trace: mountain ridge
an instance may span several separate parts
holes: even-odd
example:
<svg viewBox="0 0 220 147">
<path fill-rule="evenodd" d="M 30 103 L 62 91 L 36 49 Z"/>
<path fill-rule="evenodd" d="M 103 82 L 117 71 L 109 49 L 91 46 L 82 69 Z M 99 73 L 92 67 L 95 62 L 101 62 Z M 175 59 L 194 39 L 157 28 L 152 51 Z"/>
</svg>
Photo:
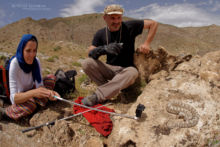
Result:
<svg viewBox="0 0 220 147">
<path fill-rule="evenodd" d="M 102 14 L 95 13 L 93 14 L 87 14 L 78 16 L 64 17 L 66 18 L 58 17 L 50 19 L 43 19 L 35 20 L 30 17 L 25 18 L 7 25 L 1 28 L 0 29 L 0 48 L 7 48 L 6 50 L 11 52 L 17 45 L 22 35 L 27 33 L 31 33 L 37 36 L 39 42 L 44 42 L 44 43 L 61 41 L 68 42 L 72 42 L 81 46 L 84 48 L 88 47 L 91 43 L 93 36 L 98 29 L 105 27 L 105 23 L 102 17 Z M 187 27 L 181 28 L 167 24 L 159 23 L 158 30 L 154 40 L 151 45 L 154 50 L 159 46 L 163 46 L 172 53 L 177 54 L 181 52 L 185 52 L 193 54 L 198 54 L 202 55 L 208 52 L 220 49 L 220 43 L 217 41 L 220 40 L 220 26 L 214 25 L 207 26 L 201 27 Z M 142 43 L 146 37 L 148 31 L 144 31 L 142 35 L 138 36 L 136 40 L 136 47 Z M 123 17 L 124 20 L 130 20 L 134 18 Z"/>
</svg>

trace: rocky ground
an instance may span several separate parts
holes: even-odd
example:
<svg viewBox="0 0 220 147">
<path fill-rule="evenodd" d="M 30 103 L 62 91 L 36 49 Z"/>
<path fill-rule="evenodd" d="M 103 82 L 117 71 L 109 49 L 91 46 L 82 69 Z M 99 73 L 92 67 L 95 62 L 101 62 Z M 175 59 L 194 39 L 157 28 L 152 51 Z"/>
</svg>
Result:
<svg viewBox="0 0 220 147">
<path fill-rule="evenodd" d="M 91 147 L 101 147 L 105 146 L 114 147 L 118 146 L 141 147 L 145 146 L 149 147 L 156 146 L 213 146 L 215 147 L 220 146 L 220 51 L 211 52 L 202 57 L 198 56 L 183 55 L 178 57 L 169 55 L 162 47 L 147 56 L 141 54 L 137 54 L 136 64 L 141 72 L 140 77 L 146 81 L 147 85 L 142 90 L 140 85 L 136 85 L 131 88 L 136 88 L 136 93 L 132 90 L 123 91 L 125 99 L 122 94 L 116 99 L 111 100 L 112 105 L 107 106 L 114 109 L 118 113 L 126 113 L 134 117 L 138 103 L 145 104 L 145 109 L 140 120 L 135 120 L 118 117 L 111 117 L 113 122 L 113 131 L 108 137 L 104 137 L 98 133 L 89 124 L 85 118 L 81 116 L 75 117 L 69 120 L 56 121 L 55 125 L 42 127 L 42 128 L 23 133 L 20 131 L 31 126 L 37 126 L 44 123 L 72 115 L 72 105 L 60 101 L 50 102 L 46 108 L 39 108 L 37 112 L 31 116 L 18 121 L 4 120 L 0 120 L 0 143 L 2 147 L 32 146 L 36 147 L 41 146 L 68 146 Z M 167 127 L 167 122 L 187 122 L 183 115 L 175 115 L 167 112 L 166 107 L 171 100 L 176 100 L 189 105 L 199 114 L 199 120 L 195 125 L 189 128 L 176 127 L 172 128 Z M 67 100 L 72 100 L 76 97 L 67 96 Z M 190 111 L 184 111 L 187 115 Z M 135 95 L 141 94 L 138 98 Z"/>
<path fill-rule="evenodd" d="M 220 51 L 216 52 L 209 53 L 202 57 L 195 56 L 188 60 L 178 64 L 175 68 L 169 71 L 161 70 L 161 71 L 149 76 L 148 80 L 151 80 L 146 86 L 142 94 L 138 98 L 128 111 L 128 114 L 133 114 L 138 104 L 142 102 L 146 107 L 143 118 L 138 121 L 122 119 L 119 119 L 114 122 L 115 126 L 112 133 L 108 139 L 108 146 L 126 146 L 131 145 L 140 147 L 145 146 L 149 147 L 168 146 L 213 146 L 215 147 L 220 146 Z M 193 109 L 193 111 L 185 109 L 181 110 L 177 115 L 167 112 L 167 105 L 174 100 L 189 106 Z M 197 119 L 196 123 L 190 127 L 180 125 L 173 128 L 170 128 L 168 124 L 175 123 L 193 123 L 193 119 Z M 147 72 L 153 69 L 148 66 L 148 61 L 142 63 L 146 72 Z M 186 120 L 188 116 L 190 120 Z M 197 118 L 192 117 L 199 117 Z"/>
<path fill-rule="evenodd" d="M 22 133 L 22 129 L 23 130 L 32 126 L 37 126 L 51 121 L 60 119 L 69 116 L 73 115 L 73 109 L 72 105 L 64 102 L 57 101 L 55 102 L 49 102 L 46 108 L 39 108 L 36 113 L 31 116 L 27 118 L 22 119 L 18 121 L 6 120 L 0 120 L 0 138 L 1 146 L 4 147 L 31 146 L 35 147 L 42 146 L 69 146 L 94 147 L 92 146 L 100 147 L 104 145 L 107 138 L 99 134 L 87 121 L 83 116 L 78 116 L 72 118 L 68 120 L 55 121 L 55 125 L 46 126 L 26 132 L 27 133 Z M 107 107 L 112 108 L 119 113 L 125 113 L 132 104 L 126 104 L 120 103 L 116 100 L 112 100 L 112 104 Z M 67 100 L 73 100 L 72 98 Z"/>
</svg>

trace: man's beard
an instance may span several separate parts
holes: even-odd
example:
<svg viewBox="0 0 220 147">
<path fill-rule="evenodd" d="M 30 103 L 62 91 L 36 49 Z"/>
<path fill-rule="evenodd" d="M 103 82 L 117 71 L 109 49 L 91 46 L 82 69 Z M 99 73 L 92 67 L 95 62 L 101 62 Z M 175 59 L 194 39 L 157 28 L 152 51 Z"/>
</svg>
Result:
<svg viewBox="0 0 220 147">
<path fill-rule="evenodd" d="M 117 23 L 114 23 L 111 25 L 114 30 L 116 31 L 120 29 L 121 24 L 119 23 L 115 24 Z"/>
</svg>

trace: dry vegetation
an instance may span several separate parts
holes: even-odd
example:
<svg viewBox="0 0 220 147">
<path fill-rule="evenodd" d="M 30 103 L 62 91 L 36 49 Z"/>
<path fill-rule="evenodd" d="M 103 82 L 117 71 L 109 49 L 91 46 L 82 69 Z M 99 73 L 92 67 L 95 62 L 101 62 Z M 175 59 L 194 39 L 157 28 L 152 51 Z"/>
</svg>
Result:
<svg viewBox="0 0 220 147">
<path fill-rule="evenodd" d="M 80 85 L 89 78 L 81 71 L 81 61 L 87 57 L 87 48 L 90 44 L 94 34 L 98 29 L 104 27 L 105 25 L 101 14 L 90 14 L 86 15 L 63 18 L 56 18 L 48 20 L 44 19 L 38 20 L 34 20 L 31 18 L 25 18 L 21 20 L 0 28 L 0 65 L 3 65 L 3 61 L 7 55 L 1 53 L 6 53 L 11 56 L 15 53 L 19 40 L 23 34 L 30 33 L 36 35 L 39 41 L 39 45 L 38 56 L 40 59 L 43 70 L 43 75 L 52 74 L 59 68 L 66 70 L 75 69 L 78 73 L 76 77 L 76 91 L 64 97 L 70 99 L 75 98 L 78 96 L 86 96 L 93 91 L 90 89 L 83 89 Z M 219 41 L 220 37 L 220 26 L 213 25 L 205 27 L 196 27 L 180 28 L 165 24 L 159 24 L 158 32 L 152 44 L 152 49 L 157 49 L 158 46 L 163 46 L 172 54 L 178 55 L 181 54 L 198 54 L 202 55 L 208 52 L 220 49 L 220 45 Z M 95 130 L 90 128 L 84 133 L 85 129 L 79 129 L 75 132 L 84 136 L 94 135 Z M 115 108 L 119 109 L 121 112 L 125 112 L 132 105 L 120 104 L 115 100 Z M 136 48 L 146 37 L 147 33 L 146 31 L 136 39 Z M 54 109 L 64 109 L 65 105 L 60 106 L 56 105 Z M 140 82 L 142 88 L 146 83 Z M 77 120 L 82 122 L 82 116 Z M 100 135 L 95 134 L 95 138 Z M 131 18 L 123 18 L 126 20 Z M 129 97 L 132 93 L 128 93 Z M 14 128 L 10 126 L 12 131 Z"/>
<path fill-rule="evenodd" d="M 91 43 L 94 33 L 99 29 L 105 26 L 102 16 L 102 14 L 88 14 L 86 15 L 76 16 L 64 18 L 55 18 L 48 20 L 46 19 L 34 20 L 30 17 L 22 19 L 18 21 L 0 28 L 0 65 L 4 64 L 3 60 L 4 60 L 6 56 L 5 53 L 11 56 L 16 52 L 17 45 L 22 35 L 26 33 L 31 33 L 37 36 L 39 43 L 38 58 L 39 56 L 43 69 L 43 75 L 50 74 L 54 74 L 57 69 L 61 68 L 65 70 L 76 69 L 78 74 L 76 75 L 77 86 L 80 90 L 79 86 L 86 76 L 81 71 L 81 61 L 87 57 L 87 48 Z M 160 24 L 154 40 L 152 43 L 152 49 L 156 49 L 160 45 L 164 47 L 172 54 L 199 54 L 203 55 L 207 52 L 220 49 L 220 45 L 219 41 L 220 35 L 220 26 L 213 25 L 204 27 L 196 27 L 180 28 L 165 24 Z M 136 47 L 141 44 L 146 37 L 147 33 L 146 31 L 136 39 Z M 124 20 L 128 20 L 132 18 L 125 17 Z M 88 92 L 82 92 L 86 94 Z"/>
</svg>

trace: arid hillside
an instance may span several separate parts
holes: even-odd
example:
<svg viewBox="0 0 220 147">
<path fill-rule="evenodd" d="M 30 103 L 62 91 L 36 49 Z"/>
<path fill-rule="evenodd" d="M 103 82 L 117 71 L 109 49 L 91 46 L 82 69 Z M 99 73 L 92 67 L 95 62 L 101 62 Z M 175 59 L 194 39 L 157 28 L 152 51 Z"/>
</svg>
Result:
<svg viewBox="0 0 220 147">
<path fill-rule="evenodd" d="M 75 16 L 71 17 L 61 18 L 60 17 L 47 20 L 47 19 L 34 20 L 30 17 L 22 19 L 18 21 L 0 28 L 0 51 L 4 50 L 10 52 L 15 51 L 16 46 L 21 36 L 25 33 L 31 33 L 36 35 L 40 41 L 40 44 L 44 45 L 53 43 L 62 42 L 77 44 L 80 47 L 85 49 L 91 42 L 93 36 L 96 31 L 101 28 L 105 26 L 105 22 L 103 21 L 102 14 L 86 14 L 88 15 Z M 220 49 L 220 44 L 218 40 L 220 39 L 220 26 L 213 25 L 204 27 L 198 27 L 180 28 L 173 26 L 165 24 L 160 23 L 157 34 L 153 43 L 152 44 L 152 48 L 155 49 L 160 45 L 164 46 L 168 51 L 175 54 L 185 52 L 202 55 L 207 52 Z M 137 40 L 137 46 L 145 39 L 147 32 L 144 32 Z M 132 18 L 124 18 L 125 21 Z"/>
<path fill-rule="evenodd" d="M 114 116 L 110 116 L 114 126 L 111 134 L 107 137 L 100 135 L 89 123 L 83 116 L 78 116 L 68 120 L 56 121 L 55 125 L 47 126 L 24 133 L 21 130 L 47 123 L 48 122 L 71 116 L 73 112 L 73 106 L 68 103 L 60 101 L 49 102 L 46 108 L 41 107 L 32 115 L 19 121 L 5 120 L 0 120 L 0 146 L 5 147 L 40 147 L 45 146 L 52 147 L 56 146 L 93 147 L 115 147 L 119 146 L 124 147 L 154 147 L 163 146 L 167 147 L 171 146 L 180 147 L 198 147 L 202 146 L 207 147 L 218 147 L 220 144 L 220 45 L 220 26 L 212 25 L 211 26 L 179 28 L 174 26 L 160 23 L 154 40 L 151 45 L 153 50 L 147 55 L 135 53 L 135 63 L 140 73 L 140 77 L 134 85 L 123 91 L 118 95 L 107 101 L 108 107 L 114 109 L 116 113 L 134 116 L 138 104 L 142 104 L 146 107 L 141 117 L 137 120 Z M 81 64 L 87 56 L 87 48 L 91 43 L 94 33 L 105 25 L 101 14 L 90 14 L 88 15 L 76 16 L 64 18 L 59 18 L 35 20 L 31 18 L 26 18 L 0 28 L 0 66 L 4 63 L 5 58 L 14 54 L 20 39 L 23 34 L 30 33 L 36 35 L 39 41 L 38 56 L 42 65 L 43 75 L 52 74 L 59 68 L 66 70 L 71 69 L 77 69 L 76 84 L 76 91 L 64 96 L 64 98 L 70 101 L 75 100 L 78 96 L 83 97 L 92 93 L 96 87 L 88 78 L 82 70 Z M 172 103 L 177 101 L 179 111 L 178 114 L 168 112 Z M 148 31 L 146 31 L 136 39 L 136 47 L 141 44 L 146 37 Z M 5 103 L 1 105 L 7 107 L 10 103 Z M 124 18 L 125 21 L 132 18 Z"/>
</svg>

